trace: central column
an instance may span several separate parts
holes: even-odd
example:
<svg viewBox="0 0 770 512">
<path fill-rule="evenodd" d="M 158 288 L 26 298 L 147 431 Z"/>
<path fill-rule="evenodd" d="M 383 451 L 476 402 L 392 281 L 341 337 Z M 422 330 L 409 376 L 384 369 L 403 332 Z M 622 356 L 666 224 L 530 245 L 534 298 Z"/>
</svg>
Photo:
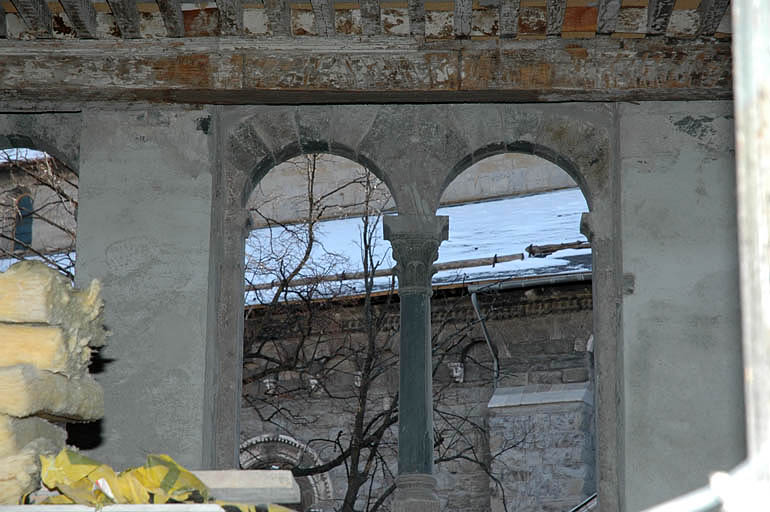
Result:
<svg viewBox="0 0 770 512">
<path fill-rule="evenodd" d="M 421 216 L 399 215 L 384 217 L 384 237 L 391 242 L 396 267 L 400 305 L 399 409 L 399 429 L 397 489 L 394 499 L 394 512 L 439 512 L 439 500 L 435 493 L 436 481 L 433 475 L 433 437 L 431 329 L 430 298 L 432 294 L 433 263 L 437 258 L 439 244 L 448 237 L 448 216 Z"/>
</svg>

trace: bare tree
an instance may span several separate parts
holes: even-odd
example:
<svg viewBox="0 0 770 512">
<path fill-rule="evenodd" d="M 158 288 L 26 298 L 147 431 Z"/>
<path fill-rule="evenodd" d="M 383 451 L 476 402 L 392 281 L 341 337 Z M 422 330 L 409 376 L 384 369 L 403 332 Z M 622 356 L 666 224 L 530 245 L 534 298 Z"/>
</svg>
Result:
<svg viewBox="0 0 770 512">
<path fill-rule="evenodd" d="M 366 169 L 330 192 L 315 193 L 319 155 L 310 155 L 301 162 L 307 177 L 306 218 L 296 224 L 284 225 L 256 211 L 268 226 L 275 227 L 249 249 L 254 256 L 247 267 L 247 286 L 254 306 L 248 310 L 244 352 L 244 399 L 262 423 L 278 432 L 303 439 L 307 446 L 321 455 L 322 461 L 304 459 L 289 466 L 296 478 L 331 472 L 344 475 L 345 488 L 333 508 L 346 512 L 387 510 L 395 485 L 398 408 L 398 309 L 395 281 L 377 245 L 377 232 L 381 229 L 382 207 L 387 200 L 383 185 Z M 492 459 L 520 443 L 526 433 L 512 439 L 490 457 L 483 412 L 450 405 L 457 387 L 452 380 L 444 378 L 434 389 L 435 445 L 437 464 L 465 462 L 473 465 L 499 484 L 492 470 Z M 324 247 L 317 233 L 323 216 L 331 207 L 343 214 L 348 210 L 361 211 L 358 243 L 361 259 L 357 271 L 346 270 L 347 259 L 331 247 Z M 473 338 L 475 320 L 456 322 L 452 314 L 445 314 L 443 322 L 434 323 L 433 342 L 434 377 L 445 369 L 447 360 L 456 360 Z M 355 203 L 341 204 L 336 201 L 342 189 L 359 189 Z M 319 426 L 323 415 L 333 414 L 337 427 L 325 429 Z M 468 298 L 459 296 L 443 307 L 446 312 Z"/>
<path fill-rule="evenodd" d="M 0 150 L 0 211 L 0 259 L 18 261 L 31 258 L 40 260 L 59 271 L 70 279 L 74 280 L 74 254 L 76 231 L 77 194 L 78 190 L 77 177 L 71 169 L 47 154 L 23 150 Z"/>
</svg>

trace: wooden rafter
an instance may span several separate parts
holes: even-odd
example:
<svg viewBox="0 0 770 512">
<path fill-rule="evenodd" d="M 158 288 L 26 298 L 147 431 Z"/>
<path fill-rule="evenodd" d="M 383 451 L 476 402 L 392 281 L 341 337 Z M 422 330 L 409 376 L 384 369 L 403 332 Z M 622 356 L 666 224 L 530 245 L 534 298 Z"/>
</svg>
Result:
<svg viewBox="0 0 770 512">
<path fill-rule="evenodd" d="M 38 37 L 47 38 L 52 37 L 52 18 L 50 10 L 47 4 L 44 0 L 12 0 L 13 4 L 24 23 Z"/>
<path fill-rule="evenodd" d="M 520 0 L 500 0 L 499 27 L 499 36 L 502 38 L 515 38 L 518 32 L 518 28 L 520 7 Z"/>
<path fill-rule="evenodd" d="M 0 4 L 0 38 L 4 38 L 7 37 L 6 26 L 6 20 L 5 9 Z"/>
<path fill-rule="evenodd" d="M 458 38 L 466 38 L 470 36 L 472 24 L 472 0 L 455 0 L 454 5 L 454 19 L 453 23 L 455 36 Z"/>
<path fill-rule="evenodd" d="M 566 8 L 566 0 L 547 0 L 547 23 L 546 34 L 550 36 L 557 36 L 561 34 Z"/>
<path fill-rule="evenodd" d="M 124 39 L 135 39 L 141 37 L 139 26 L 139 15 L 135 0 L 107 0 L 116 23 Z"/>
<path fill-rule="evenodd" d="M 713 36 L 730 6 L 730 0 L 702 0 L 698 10 L 701 22 L 699 32 L 700 35 L 709 36 Z"/>
<path fill-rule="evenodd" d="M 334 35 L 335 31 L 335 17 L 333 0 L 311 0 L 311 4 L 315 18 L 315 24 L 318 35 L 328 37 Z"/>
<path fill-rule="evenodd" d="M 69 18 L 79 38 L 97 38 L 98 35 L 97 30 L 96 13 L 91 0 L 59 0 L 62 7 Z"/>
<path fill-rule="evenodd" d="M 184 26 L 183 17 L 180 0 L 156 0 L 167 32 L 168 37 L 180 37 L 184 36 Z"/>
<path fill-rule="evenodd" d="M 216 0 L 217 6 L 219 11 L 220 27 L 220 31 L 222 35 L 240 35 L 243 31 L 243 7 L 242 0 Z"/>
<path fill-rule="evenodd" d="M 280 36 L 291 36 L 291 29 L 290 8 L 287 0 L 264 0 L 265 8 L 267 12 L 268 21 L 270 29 L 273 35 Z"/>
<path fill-rule="evenodd" d="M 382 32 L 381 21 L 381 13 L 379 0 L 359 0 L 363 35 L 377 35 Z"/>
<path fill-rule="evenodd" d="M 597 33 L 602 34 L 610 34 L 616 31 L 617 20 L 621 4 L 621 0 L 599 0 L 598 5 Z"/>
<path fill-rule="evenodd" d="M 651 35 L 660 35 L 665 34 L 670 20 L 674 5 L 675 0 L 649 0 L 648 7 L 648 14 L 647 33 Z"/>
<path fill-rule="evenodd" d="M 410 35 L 417 37 L 425 37 L 425 9 L 424 0 L 409 0 L 408 5 L 408 9 L 410 28 Z"/>
</svg>

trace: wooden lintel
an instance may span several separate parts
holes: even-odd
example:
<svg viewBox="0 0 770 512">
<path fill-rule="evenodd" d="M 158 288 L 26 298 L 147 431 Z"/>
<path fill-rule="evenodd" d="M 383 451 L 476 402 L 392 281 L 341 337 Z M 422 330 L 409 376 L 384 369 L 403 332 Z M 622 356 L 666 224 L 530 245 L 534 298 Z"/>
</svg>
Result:
<svg viewBox="0 0 770 512">
<path fill-rule="evenodd" d="M 472 23 L 472 8 L 473 4 L 472 0 L 455 0 L 454 7 L 454 17 L 453 21 L 454 29 L 454 33 L 457 38 L 466 38 L 470 36 Z"/>
<path fill-rule="evenodd" d="M 499 36 L 504 39 L 511 38 L 515 38 L 518 33 L 519 16 L 520 8 L 520 0 L 500 0 L 499 11 Z"/>
<path fill-rule="evenodd" d="M 23 109 L 26 102 L 157 101 L 161 102 L 239 104 L 280 102 L 339 103 L 363 102 L 559 101 L 688 100 L 731 97 L 732 76 L 730 42 L 695 40 L 677 43 L 663 37 L 626 40 L 599 38 L 582 41 L 577 48 L 574 41 L 558 38 L 536 41 L 462 41 L 463 45 L 425 43 L 404 38 L 395 44 L 385 37 L 374 40 L 352 41 L 345 37 L 317 38 L 325 44 L 299 45 L 297 39 L 273 37 L 268 41 L 234 37 L 214 40 L 194 39 L 160 40 L 6 41 L 0 48 L 0 105 L 18 104 Z"/>
<path fill-rule="evenodd" d="M 547 0 L 546 25 L 546 35 L 551 36 L 557 36 L 561 34 L 566 8 L 566 0 Z"/>
<path fill-rule="evenodd" d="M 51 12 L 45 0 L 12 0 L 13 4 L 24 23 L 35 36 L 42 38 L 48 38 L 52 37 L 52 17 Z"/>
<path fill-rule="evenodd" d="M 335 17 L 333 0 L 311 0 L 311 4 L 315 19 L 315 25 L 318 35 L 327 37 L 335 35 Z"/>
<path fill-rule="evenodd" d="M 96 38 L 98 35 L 97 31 L 96 14 L 93 4 L 90 0 L 60 0 L 60 4 L 71 21 L 78 37 L 83 38 Z"/>
<path fill-rule="evenodd" d="M 363 35 L 368 36 L 378 35 L 382 33 L 381 18 L 380 4 L 379 0 L 360 0 L 360 7 L 362 30 Z"/>
<path fill-rule="evenodd" d="M 647 34 L 652 35 L 661 35 L 666 33 L 675 2 L 675 0 L 649 0 L 648 7 L 648 11 Z"/>
<path fill-rule="evenodd" d="M 273 36 L 290 36 L 292 32 L 291 29 L 290 6 L 287 0 L 263 0 L 267 13 L 269 29 Z"/>
<path fill-rule="evenodd" d="M 230 36 L 243 34 L 243 5 L 242 0 L 216 0 L 217 6 L 219 11 L 220 29 L 220 34 Z"/>
<path fill-rule="evenodd" d="M 107 0 L 111 9 L 113 16 L 123 38 L 126 39 L 135 39 L 141 37 L 139 25 L 139 13 L 137 7 L 136 0 Z"/>
<path fill-rule="evenodd" d="M 599 0 L 598 5 L 597 33 L 602 34 L 610 34 L 615 32 L 619 12 L 621 5 L 621 0 Z"/>
<path fill-rule="evenodd" d="M 181 8 L 181 0 L 156 0 L 166 29 L 168 37 L 184 37 L 184 25 L 183 16 Z"/>
<path fill-rule="evenodd" d="M 697 9 L 700 16 L 700 22 L 699 35 L 708 36 L 712 36 L 716 33 L 721 21 L 727 12 L 730 6 L 730 0 L 703 0 Z"/>
</svg>

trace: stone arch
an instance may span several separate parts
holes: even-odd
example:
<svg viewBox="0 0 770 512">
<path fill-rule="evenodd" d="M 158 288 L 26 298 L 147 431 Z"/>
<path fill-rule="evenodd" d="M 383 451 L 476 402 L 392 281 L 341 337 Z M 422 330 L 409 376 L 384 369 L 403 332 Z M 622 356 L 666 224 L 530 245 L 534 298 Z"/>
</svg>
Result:
<svg viewBox="0 0 770 512">
<path fill-rule="evenodd" d="M 79 171 L 81 113 L 58 114 L 6 114 L 0 115 L 0 150 L 14 148 L 27 148 L 41 151 L 46 153 L 63 163 L 78 175 Z"/>
<path fill-rule="evenodd" d="M 240 444 L 240 468 L 245 469 L 271 469 L 275 466 L 281 469 L 291 469 L 295 467 L 319 465 L 323 463 L 319 455 L 308 446 L 287 435 L 267 435 L 254 437 Z M 321 473 L 313 475 L 296 477 L 301 493 L 301 511 L 324 510 L 329 502 L 334 499 L 334 494 L 332 482 L 328 473 Z"/>
</svg>

